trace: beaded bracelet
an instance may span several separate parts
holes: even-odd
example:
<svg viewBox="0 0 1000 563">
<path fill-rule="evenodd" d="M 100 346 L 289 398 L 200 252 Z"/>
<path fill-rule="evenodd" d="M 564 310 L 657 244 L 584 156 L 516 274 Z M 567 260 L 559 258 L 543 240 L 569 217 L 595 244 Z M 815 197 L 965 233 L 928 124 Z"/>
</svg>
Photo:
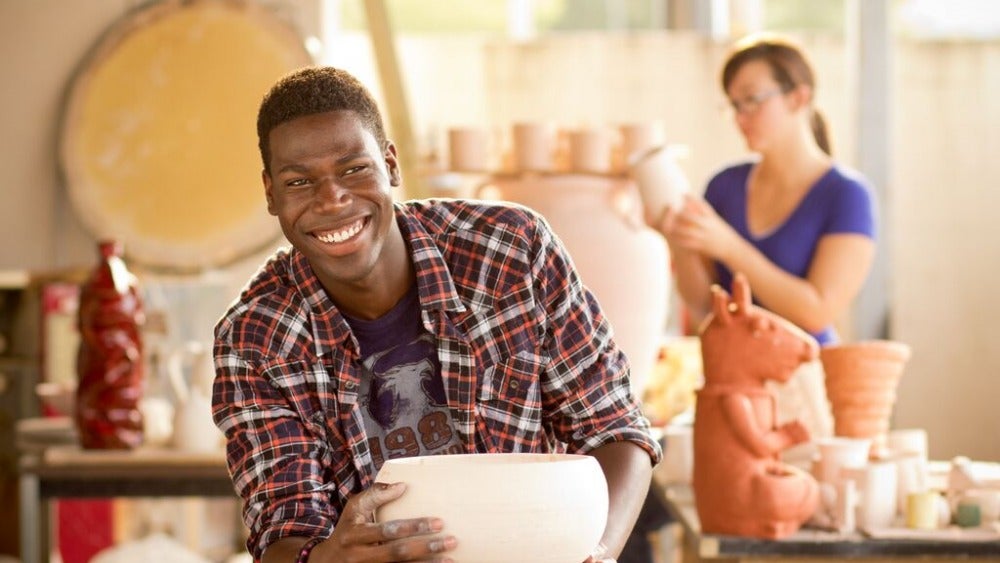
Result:
<svg viewBox="0 0 1000 563">
<path fill-rule="evenodd" d="M 322 537 L 313 537 L 302 545 L 296 558 L 294 563 L 307 563 L 312 550 L 320 543 L 326 539 Z"/>
</svg>

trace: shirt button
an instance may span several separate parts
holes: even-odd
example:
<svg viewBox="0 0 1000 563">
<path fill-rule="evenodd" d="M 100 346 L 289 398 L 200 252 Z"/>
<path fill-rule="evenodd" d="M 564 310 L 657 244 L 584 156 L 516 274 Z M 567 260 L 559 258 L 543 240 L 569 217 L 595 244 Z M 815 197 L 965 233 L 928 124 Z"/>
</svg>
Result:
<svg viewBox="0 0 1000 563">
<path fill-rule="evenodd" d="M 345 383 L 345 389 L 349 391 L 354 390 L 354 389 L 356 385 L 353 381 L 349 381 Z"/>
<path fill-rule="evenodd" d="M 509 383 L 509 387 L 513 390 L 517 390 L 519 387 L 519 382 L 516 380 L 511 380 Z"/>
</svg>

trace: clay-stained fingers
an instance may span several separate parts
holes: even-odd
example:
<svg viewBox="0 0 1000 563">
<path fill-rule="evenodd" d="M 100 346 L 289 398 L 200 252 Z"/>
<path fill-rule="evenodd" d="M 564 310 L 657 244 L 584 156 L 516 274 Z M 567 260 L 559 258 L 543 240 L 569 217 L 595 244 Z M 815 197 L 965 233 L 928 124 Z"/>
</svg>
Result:
<svg viewBox="0 0 1000 563">
<path fill-rule="evenodd" d="M 376 483 L 368 489 L 350 499 L 345 507 L 343 519 L 358 524 L 375 523 L 374 515 L 377 508 L 400 497 L 405 491 L 406 485 L 402 483 L 387 484 L 383 483 Z"/>
<path fill-rule="evenodd" d="M 350 542 L 356 544 L 369 544 L 389 542 L 402 539 L 425 536 L 440 533 L 443 529 L 443 522 L 437 518 L 428 517 L 400 520 L 394 520 L 382 523 L 370 523 L 356 526 L 350 532 Z"/>
<path fill-rule="evenodd" d="M 446 552 L 454 549 L 457 545 L 457 540 L 451 536 L 428 535 L 408 537 L 379 543 L 371 545 L 357 546 L 350 550 L 353 556 L 352 560 L 377 562 L 418 561 L 449 561 Z"/>
</svg>

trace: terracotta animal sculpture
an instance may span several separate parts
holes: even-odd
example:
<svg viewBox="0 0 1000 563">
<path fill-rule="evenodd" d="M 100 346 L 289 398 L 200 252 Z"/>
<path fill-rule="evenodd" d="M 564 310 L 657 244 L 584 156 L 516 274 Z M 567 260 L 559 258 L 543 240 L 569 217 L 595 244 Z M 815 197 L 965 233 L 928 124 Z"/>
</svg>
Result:
<svg viewBox="0 0 1000 563">
<path fill-rule="evenodd" d="M 779 453 L 792 446 L 809 440 L 808 430 L 797 420 L 777 427 L 775 417 L 775 398 L 765 387 L 766 380 L 787 381 L 799 365 L 817 357 L 818 347 L 814 339 L 786 320 L 752 304 L 750 290 L 746 277 L 738 273 L 734 279 L 732 300 L 722 288 L 713 287 L 713 313 L 702 326 L 701 339 L 705 383 L 697 395 L 694 435 L 694 463 L 693 486 L 702 532 L 775 539 L 791 535 L 815 512 L 819 499 L 817 481 L 808 473 L 779 461 Z"/>
</svg>

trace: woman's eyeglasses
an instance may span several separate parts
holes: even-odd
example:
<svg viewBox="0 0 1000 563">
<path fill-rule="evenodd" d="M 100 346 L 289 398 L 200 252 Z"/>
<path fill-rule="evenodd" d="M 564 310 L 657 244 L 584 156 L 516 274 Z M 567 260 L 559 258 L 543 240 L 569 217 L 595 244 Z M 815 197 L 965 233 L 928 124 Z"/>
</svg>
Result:
<svg viewBox="0 0 1000 563">
<path fill-rule="evenodd" d="M 738 99 L 729 99 L 727 110 L 730 110 L 740 115 L 747 115 L 754 114 L 766 102 L 772 98 L 779 95 L 783 94 L 787 91 L 777 87 L 777 89 L 768 90 Z"/>
</svg>

